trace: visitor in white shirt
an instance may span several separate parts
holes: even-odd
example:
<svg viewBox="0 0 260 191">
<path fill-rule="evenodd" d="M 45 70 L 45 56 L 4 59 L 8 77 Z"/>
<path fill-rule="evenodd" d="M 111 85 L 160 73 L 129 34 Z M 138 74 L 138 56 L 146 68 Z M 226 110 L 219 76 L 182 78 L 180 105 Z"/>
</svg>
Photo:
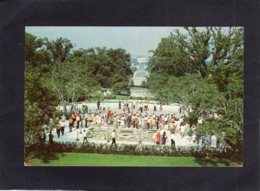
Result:
<svg viewBox="0 0 260 191">
<path fill-rule="evenodd" d="M 216 148 L 217 146 L 217 137 L 213 134 L 211 137 L 211 145 L 209 146 Z"/>
</svg>

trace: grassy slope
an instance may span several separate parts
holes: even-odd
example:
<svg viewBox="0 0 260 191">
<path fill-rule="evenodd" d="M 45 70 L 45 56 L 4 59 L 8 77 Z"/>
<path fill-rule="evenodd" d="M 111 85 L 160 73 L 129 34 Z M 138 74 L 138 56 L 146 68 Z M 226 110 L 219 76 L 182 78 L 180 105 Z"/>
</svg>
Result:
<svg viewBox="0 0 260 191">
<path fill-rule="evenodd" d="M 77 153 L 65 153 L 56 160 L 51 160 L 49 163 L 45 164 L 39 159 L 34 159 L 30 162 L 32 166 L 153 166 L 179 166 L 185 167 L 185 166 L 189 167 L 206 166 L 225 166 L 226 163 L 218 161 L 203 161 L 196 159 L 193 157 L 170 157 L 148 156 L 137 156 L 121 155 L 99 154 Z"/>
</svg>

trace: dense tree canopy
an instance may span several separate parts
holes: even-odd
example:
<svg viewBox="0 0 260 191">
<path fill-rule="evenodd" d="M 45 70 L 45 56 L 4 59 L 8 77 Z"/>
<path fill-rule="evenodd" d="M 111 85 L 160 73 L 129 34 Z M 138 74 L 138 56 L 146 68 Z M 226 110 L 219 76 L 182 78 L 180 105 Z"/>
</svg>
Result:
<svg viewBox="0 0 260 191">
<path fill-rule="evenodd" d="M 62 38 L 58 38 L 55 40 L 50 40 L 46 38 L 39 38 L 31 34 L 27 33 L 25 35 L 25 128 L 27 137 L 26 140 L 30 140 L 30 137 L 36 129 L 36 127 L 43 123 L 44 116 L 54 117 L 56 115 L 55 108 L 58 104 L 65 101 L 74 102 L 78 101 L 79 98 L 86 99 L 100 97 L 99 93 L 101 88 L 110 88 L 117 91 L 116 93 L 120 93 L 122 91 L 129 91 L 129 77 L 132 73 L 130 67 L 130 55 L 123 49 L 108 49 L 104 47 L 100 48 L 82 49 L 75 49 L 69 39 Z"/>
<path fill-rule="evenodd" d="M 209 67 L 216 67 L 224 63 L 236 63 L 237 65 L 242 64 L 241 60 L 243 60 L 243 28 L 229 28 L 228 31 L 225 30 L 220 27 L 208 27 L 203 29 L 194 27 L 186 28 L 186 33 L 181 33 L 177 30 L 170 34 L 168 38 L 163 38 L 154 52 L 150 64 L 151 72 L 155 72 L 172 75 L 179 76 L 185 75 L 187 73 L 200 73 L 202 77 L 206 77 L 210 74 Z"/>
<path fill-rule="evenodd" d="M 197 126 L 196 132 L 198 136 L 216 134 L 220 140 L 224 138 L 232 147 L 237 149 L 242 150 L 243 131 L 243 78 L 244 74 L 243 65 L 244 54 L 243 39 L 243 28 L 230 28 L 212 27 L 202 28 L 190 27 L 186 29 L 186 33 L 181 33 L 177 30 L 170 34 L 168 38 L 163 38 L 154 51 L 149 66 L 151 70 L 151 74 L 148 80 L 148 86 L 161 102 L 177 102 L 182 104 L 182 108 L 188 113 L 187 119 L 192 125 L 196 125 L 199 117 L 204 118 L 204 123 Z M 218 118 L 214 117 L 214 113 L 221 117 Z"/>
</svg>

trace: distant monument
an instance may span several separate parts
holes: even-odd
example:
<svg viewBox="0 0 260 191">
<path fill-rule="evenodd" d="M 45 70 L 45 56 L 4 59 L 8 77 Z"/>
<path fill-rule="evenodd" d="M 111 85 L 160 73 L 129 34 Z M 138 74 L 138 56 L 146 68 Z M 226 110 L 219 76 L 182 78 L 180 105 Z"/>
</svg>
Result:
<svg viewBox="0 0 260 191">
<path fill-rule="evenodd" d="M 149 74 L 145 69 L 145 67 L 148 61 L 148 59 L 144 57 L 141 57 L 137 58 L 138 65 L 139 65 L 137 70 L 136 71 L 133 76 L 133 85 L 136 86 L 140 86 L 144 83 L 147 83 L 147 78 L 149 75 Z"/>
<path fill-rule="evenodd" d="M 147 83 L 147 78 L 149 75 L 149 73 L 143 69 L 139 69 L 134 73 L 133 78 L 133 85 L 136 86 L 141 86 L 143 82 Z"/>
</svg>

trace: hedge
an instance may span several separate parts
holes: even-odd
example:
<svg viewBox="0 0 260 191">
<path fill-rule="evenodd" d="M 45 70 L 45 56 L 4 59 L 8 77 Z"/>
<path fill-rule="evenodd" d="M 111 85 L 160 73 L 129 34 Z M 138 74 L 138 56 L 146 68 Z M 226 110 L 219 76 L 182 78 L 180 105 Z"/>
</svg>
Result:
<svg viewBox="0 0 260 191">
<path fill-rule="evenodd" d="M 43 161 L 47 157 L 52 155 L 54 153 L 72 152 L 85 153 L 115 154 L 126 155 L 139 155 L 146 156 L 144 155 L 157 156 L 193 156 L 197 158 L 213 157 L 229 159 L 236 160 L 242 160 L 238 158 L 239 154 L 232 150 L 228 148 L 222 149 L 207 147 L 201 147 L 203 148 L 195 147 L 180 147 L 180 146 L 172 148 L 166 145 L 144 145 L 140 144 L 134 145 L 121 144 L 117 144 L 117 147 L 111 147 L 111 143 L 79 143 L 75 143 L 68 142 L 64 143 L 56 143 L 51 146 L 48 144 L 35 144 L 25 148 L 25 158 L 29 158 L 31 154 L 34 157 L 43 158 Z"/>
</svg>

